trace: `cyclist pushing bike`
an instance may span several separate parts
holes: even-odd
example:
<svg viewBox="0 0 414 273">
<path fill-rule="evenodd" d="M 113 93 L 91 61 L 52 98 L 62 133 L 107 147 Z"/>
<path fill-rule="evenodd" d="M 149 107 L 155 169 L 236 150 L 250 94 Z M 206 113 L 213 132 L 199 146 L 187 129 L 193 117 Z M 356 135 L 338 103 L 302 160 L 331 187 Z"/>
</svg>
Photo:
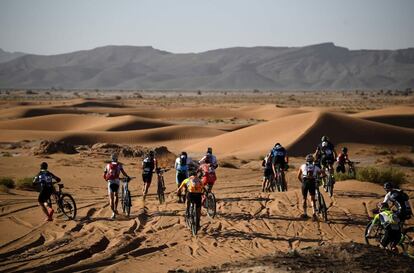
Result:
<svg viewBox="0 0 414 273">
<path fill-rule="evenodd" d="M 348 148 L 347 147 L 343 147 L 341 150 L 341 153 L 338 155 L 337 159 L 337 163 L 336 172 L 338 173 L 343 172 L 341 173 L 345 173 L 345 164 L 348 164 L 350 167 L 352 163 L 352 162 L 349 158 L 348 152 Z"/>
<path fill-rule="evenodd" d="M 182 181 L 189 177 L 189 168 L 192 161 L 185 151 L 183 151 L 179 157 L 178 156 L 175 162 L 177 188 L 181 185 Z M 180 194 L 179 196 L 179 200 L 177 200 L 181 203 L 183 201 Z"/>
<path fill-rule="evenodd" d="M 299 169 L 297 176 L 302 185 L 303 207 L 304 213 L 300 216 L 303 218 L 308 218 L 307 211 L 307 196 L 309 192 L 311 199 L 311 205 L 313 214 L 312 216 L 314 220 L 316 220 L 315 201 L 315 196 L 317 180 L 323 171 L 320 168 L 314 164 L 314 158 L 312 154 L 306 155 L 306 163 L 302 165 Z"/>
<path fill-rule="evenodd" d="M 285 191 L 287 191 L 287 184 L 284 171 L 288 169 L 288 158 L 286 149 L 279 143 L 276 143 L 274 147 L 271 152 L 272 156 L 272 169 L 274 177 L 277 177 L 277 170 L 281 172 L 282 181 L 283 185 Z"/>
<path fill-rule="evenodd" d="M 155 159 L 155 155 L 154 151 L 151 150 L 148 154 L 144 159 L 142 163 L 142 175 L 143 183 L 144 183 L 142 191 L 143 191 L 143 197 L 145 198 L 148 192 L 151 183 L 154 170 L 158 168 L 157 160 Z"/>
<path fill-rule="evenodd" d="M 52 173 L 48 171 L 48 165 L 46 162 L 42 162 L 40 166 L 40 172 L 35 176 L 33 180 L 33 184 L 40 184 L 40 192 L 38 197 L 38 201 L 40 208 L 41 206 L 42 211 L 47 217 L 44 221 L 53 221 L 53 215 L 54 211 L 48 201 L 53 193 L 53 185 L 52 183 L 54 179 L 57 183 L 61 181 L 61 179 Z"/>
<path fill-rule="evenodd" d="M 409 197 L 404 191 L 393 186 L 393 184 L 387 181 L 384 185 L 384 189 L 387 193 L 383 201 L 383 203 L 392 203 L 392 204 L 396 209 L 396 213 L 401 222 L 401 227 L 403 226 L 404 222 L 412 217 L 412 209 L 409 202 Z"/>
<path fill-rule="evenodd" d="M 115 154 L 111 154 L 111 162 L 107 164 L 104 170 L 103 178 L 108 182 L 108 194 L 110 206 L 112 213 L 111 219 L 115 219 L 115 218 L 118 213 L 117 209 L 118 203 L 118 193 L 120 185 L 119 176 L 121 172 L 125 177 L 129 178 L 128 174 L 124 171 L 123 166 L 118 160 L 118 156 Z"/>
<path fill-rule="evenodd" d="M 203 176 L 202 177 L 202 181 L 204 186 L 206 186 L 208 191 L 211 191 L 216 180 L 217 179 L 215 171 L 218 166 L 216 157 L 212 154 L 212 148 L 208 147 L 206 155 L 199 161 L 200 166 L 199 167 L 202 171 Z"/>
</svg>

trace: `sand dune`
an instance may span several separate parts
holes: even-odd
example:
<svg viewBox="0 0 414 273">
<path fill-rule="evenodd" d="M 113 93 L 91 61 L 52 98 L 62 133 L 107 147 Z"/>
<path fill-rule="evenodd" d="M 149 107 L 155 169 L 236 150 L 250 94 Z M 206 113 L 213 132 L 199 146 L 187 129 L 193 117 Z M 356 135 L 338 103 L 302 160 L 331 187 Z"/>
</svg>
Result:
<svg viewBox="0 0 414 273">
<path fill-rule="evenodd" d="M 410 128 L 414 128 L 414 107 L 406 106 L 399 106 L 397 107 L 393 107 L 375 110 L 363 112 L 352 115 L 352 116 L 362 118 L 368 120 L 389 124 L 397 126 L 405 127 Z"/>
<path fill-rule="evenodd" d="M 201 151 L 207 146 L 213 146 L 218 153 L 226 156 L 231 155 L 235 155 L 248 156 L 254 158 L 264 154 L 278 141 L 289 148 L 289 154 L 298 156 L 313 152 L 322 135 L 328 135 L 334 143 L 351 142 L 373 144 L 388 144 L 411 145 L 414 138 L 414 130 L 351 117 L 345 115 L 322 112 L 312 112 L 284 117 L 218 136 L 212 139 L 206 140 L 188 147 L 192 151 Z"/>
<path fill-rule="evenodd" d="M 125 131 L 155 128 L 173 125 L 169 123 L 156 120 L 131 116 L 109 117 L 94 115 L 57 114 L 48 115 L 3 121 L 0 121 L 0 129 L 23 130 L 34 130 L 57 131 L 80 131 L 84 130 L 101 131 Z"/>
</svg>

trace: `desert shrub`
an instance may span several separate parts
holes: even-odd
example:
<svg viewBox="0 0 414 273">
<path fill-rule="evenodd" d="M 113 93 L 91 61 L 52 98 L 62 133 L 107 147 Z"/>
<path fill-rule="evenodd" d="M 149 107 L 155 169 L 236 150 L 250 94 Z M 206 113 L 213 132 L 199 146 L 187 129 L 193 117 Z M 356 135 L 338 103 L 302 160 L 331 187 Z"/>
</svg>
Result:
<svg viewBox="0 0 414 273">
<path fill-rule="evenodd" d="M 234 164 L 230 162 L 226 161 L 221 161 L 220 164 L 221 167 L 228 168 L 238 169 L 238 167 Z"/>
<path fill-rule="evenodd" d="M 34 185 L 33 184 L 33 177 L 27 177 L 19 179 L 16 183 L 16 187 L 17 189 L 26 190 L 36 190 L 36 186 Z"/>
<path fill-rule="evenodd" d="M 335 175 L 334 176 L 336 181 L 340 181 L 347 180 L 355 179 L 355 177 L 350 175 L 346 172 L 344 173 L 335 173 Z"/>
<path fill-rule="evenodd" d="M 6 187 L 10 189 L 10 188 L 14 188 L 15 184 L 15 183 L 12 178 L 6 177 L 0 177 L 0 185 L 4 185 Z"/>
<path fill-rule="evenodd" d="M 3 152 L 2 155 L 4 157 L 12 157 L 12 154 L 9 152 Z"/>
<path fill-rule="evenodd" d="M 260 155 L 262 156 L 259 156 L 259 160 L 261 161 L 264 160 L 265 156 L 264 155 Z"/>
<path fill-rule="evenodd" d="M 250 162 L 247 160 L 242 159 L 240 162 L 242 164 L 246 164 Z"/>
<path fill-rule="evenodd" d="M 8 187 L 4 185 L 0 185 L 0 192 L 7 193 L 9 192 L 9 188 Z"/>
<path fill-rule="evenodd" d="M 394 164 L 407 167 L 413 167 L 414 165 L 414 164 L 413 160 L 407 157 L 402 156 L 400 157 L 391 158 L 390 161 L 391 164 Z"/>
<path fill-rule="evenodd" d="M 405 182 L 405 174 L 401 171 L 394 168 L 387 168 L 381 169 L 373 167 L 362 167 L 358 169 L 356 177 L 356 178 L 361 181 L 373 182 L 374 183 L 381 184 L 381 185 L 385 183 L 386 182 L 390 182 L 397 186 Z"/>
</svg>

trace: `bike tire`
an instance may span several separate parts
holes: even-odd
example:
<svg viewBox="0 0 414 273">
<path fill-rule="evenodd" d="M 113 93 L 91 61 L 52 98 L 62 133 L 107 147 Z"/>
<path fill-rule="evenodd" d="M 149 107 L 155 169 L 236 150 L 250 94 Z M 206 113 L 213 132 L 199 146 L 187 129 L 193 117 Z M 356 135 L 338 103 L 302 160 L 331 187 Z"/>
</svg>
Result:
<svg viewBox="0 0 414 273">
<path fill-rule="evenodd" d="M 125 192 L 124 187 L 122 187 L 121 194 L 121 200 L 122 210 L 124 214 L 126 209 L 125 202 Z"/>
<path fill-rule="evenodd" d="M 132 205 L 130 192 L 128 189 L 126 192 L 125 198 L 123 204 L 125 208 L 124 212 L 126 216 L 130 216 L 131 208 Z"/>
<path fill-rule="evenodd" d="M 328 192 L 330 197 L 334 196 L 333 195 L 334 182 L 332 176 L 330 176 L 328 180 Z"/>
<path fill-rule="evenodd" d="M 60 198 L 59 205 L 60 208 L 62 212 L 68 219 L 73 220 L 75 219 L 77 213 L 77 209 L 76 204 L 74 199 L 71 195 L 67 193 L 63 193 Z"/>
<path fill-rule="evenodd" d="M 190 212 L 191 220 L 191 231 L 194 237 L 195 236 L 196 236 L 198 231 L 197 222 L 197 209 L 195 204 L 193 203 L 192 203 L 190 208 L 191 214 Z"/>
<path fill-rule="evenodd" d="M 411 258 L 414 258 L 414 227 L 409 227 L 411 228 L 407 228 L 404 232 L 404 239 L 402 243 L 403 251 L 404 255 L 405 255 Z"/>
<path fill-rule="evenodd" d="M 367 225 L 365 229 L 364 236 L 366 244 L 371 245 L 378 246 L 380 243 L 380 239 L 382 238 L 383 234 L 383 230 L 381 225 L 376 225 L 372 228 L 370 237 L 369 235 L 368 237 L 368 231 L 370 228 L 372 224 L 372 221 L 370 221 Z"/>
<path fill-rule="evenodd" d="M 212 218 L 214 218 L 216 214 L 216 200 L 215 195 L 211 192 L 209 192 L 206 197 L 207 211 L 207 215 Z"/>
<path fill-rule="evenodd" d="M 320 195 L 321 203 L 321 210 L 323 218 L 323 219 L 326 223 L 328 220 L 327 207 L 324 199 L 322 195 Z"/>
</svg>

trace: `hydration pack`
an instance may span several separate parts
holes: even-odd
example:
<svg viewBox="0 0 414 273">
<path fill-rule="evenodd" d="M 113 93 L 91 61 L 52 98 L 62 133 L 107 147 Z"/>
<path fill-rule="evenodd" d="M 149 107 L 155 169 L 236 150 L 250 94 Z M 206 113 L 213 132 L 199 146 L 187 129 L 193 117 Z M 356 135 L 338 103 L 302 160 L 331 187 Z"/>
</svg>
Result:
<svg viewBox="0 0 414 273">
<path fill-rule="evenodd" d="M 210 164 L 212 163 L 212 155 L 210 154 L 206 154 L 205 161 L 205 163 Z"/>
<path fill-rule="evenodd" d="M 286 150 L 284 148 L 274 149 L 276 148 L 272 149 L 272 156 L 278 158 L 284 158 L 286 155 Z"/>
<path fill-rule="evenodd" d="M 180 158 L 180 165 L 181 167 L 185 167 L 187 164 L 187 156 L 183 155 L 181 155 Z"/>
<path fill-rule="evenodd" d="M 41 186 L 50 186 L 52 183 L 52 176 L 46 171 L 41 171 L 38 175 L 38 180 Z"/>
<path fill-rule="evenodd" d="M 315 175 L 315 169 L 317 167 L 313 164 L 306 164 L 306 166 L 302 173 L 303 178 L 310 179 L 312 179 L 316 178 Z"/>
<path fill-rule="evenodd" d="M 119 178 L 120 170 L 120 165 L 116 162 L 112 162 L 108 164 L 107 172 L 106 177 L 107 180 L 112 180 L 117 179 Z"/>
<path fill-rule="evenodd" d="M 153 158 L 146 157 L 143 161 L 143 168 L 145 173 L 147 173 L 152 172 L 155 167 L 154 160 Z"/>
</svg>

